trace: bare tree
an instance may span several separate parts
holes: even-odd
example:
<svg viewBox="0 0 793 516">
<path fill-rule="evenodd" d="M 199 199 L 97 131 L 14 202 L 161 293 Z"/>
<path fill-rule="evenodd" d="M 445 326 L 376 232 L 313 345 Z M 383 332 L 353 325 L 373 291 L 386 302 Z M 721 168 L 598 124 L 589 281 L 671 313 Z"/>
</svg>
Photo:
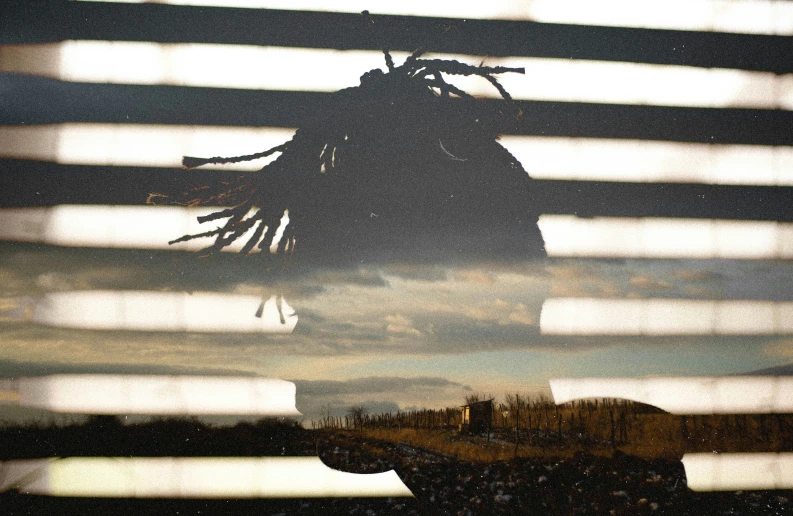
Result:
<svg viewBox="0 0 793 516">
<path fill-rule="evenodd" d="M 465 400 L 466 404 L 472 404 L 481 401 L 481 399 L 480 394 L 476 393 L 469 395 L 465 397 Z"/>
<path fill-rule="evenodd" d="M 331 415 L 331 409 L 329 404 L 327 404 L 321 408 L 321 425 L 324 429 L 330 427 Z"/>
<path fill-rule="evenodd" d="M 492 394 L 478 393 L 474 393 L 465 397 L 466 404 L 472 404 L 480 402 L 494 399 L 494 396 Z"/>
<path fill-rule="evenodd" d="M 360 429 L 358 430 L 362 432 L 364 416 L 369 412 L 364 406 L 360 405 L 351 407 L 347 410 L 347 414 L 350 419 L 353 423 L 354 427 Z"/>
</svg>

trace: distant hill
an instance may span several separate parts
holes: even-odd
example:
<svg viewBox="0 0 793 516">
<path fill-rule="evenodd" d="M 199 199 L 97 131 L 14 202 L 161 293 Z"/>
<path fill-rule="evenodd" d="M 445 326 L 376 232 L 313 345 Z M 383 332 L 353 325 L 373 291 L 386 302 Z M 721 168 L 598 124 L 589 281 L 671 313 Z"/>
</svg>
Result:
<svg viewBox="0 0 793 516">
<path fill-rule="evenodd" d="M 756 375 L 793 375 L 793 364 L 787 364 L 785 365 L 777 366 L 754 371 L 743 374 Z"/>
</svg>

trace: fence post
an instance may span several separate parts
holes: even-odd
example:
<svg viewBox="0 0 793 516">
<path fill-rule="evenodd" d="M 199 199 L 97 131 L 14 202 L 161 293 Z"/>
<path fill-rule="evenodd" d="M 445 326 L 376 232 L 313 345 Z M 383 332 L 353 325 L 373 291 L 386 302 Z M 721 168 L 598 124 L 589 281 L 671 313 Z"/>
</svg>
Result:
<svg viewBox="0 0 793 516">
<path fill-rule="evenodd" d="M 681 432 L 682 438 L 684 442 L 688 442 L 689 436 L 689 434 L 687 426 L 687 418 L 684 414 L 681 418 Z"/>
<path fill-rule="evenodd" d="M 627 423 L 626 412 L 624 411 L 620 413 L 619 420 L 619 441 L 624 444 L 628 442 L 628 436 Z"/>
<path fill-rule="evenodd" d="M 616 433 L 614 413 L 613 409 L 609 409 L 610 420 L 611 440 L 611 444 L 612 448 L 616 448 Z"/>
<path fill-rule="evenodd" d="M 515 442 L 514 455 L 516 458 L 517 454 L 519 445 L 519 429 L 520 407 L 520 403 L 519 396 L 520 395 L 516 394 L 516 398 L 515 423 Z"/>
<path fill-rule="evenodd" d="M 560 443 L 562 440 L 562 421 L 563 419 L 561 415 L 557 415 L 557 426 L 558 436 L 557 438 Z"/>
</svg>

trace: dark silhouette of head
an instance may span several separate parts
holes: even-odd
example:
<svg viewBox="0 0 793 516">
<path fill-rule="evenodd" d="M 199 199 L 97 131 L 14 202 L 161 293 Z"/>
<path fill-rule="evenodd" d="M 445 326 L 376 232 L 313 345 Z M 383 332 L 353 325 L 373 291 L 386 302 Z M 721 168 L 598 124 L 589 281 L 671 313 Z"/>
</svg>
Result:
<svg viewBox="0 0 793 516">
<path fill-rule="evenodd" d="M 498 134 L 516 122 L 522 112 L 494 76 L 503 73 L 523 73 L 523 69 L 469 65 L 451 60 L 423 59 L 421 48 L 396 67 L 388 51 L 384 50 L 388 73 L 376 69 L 363 74 L 360 85 L 335 93 L 323 112 L 297 130 L 292 140 L 261 153 L 233 158 L 184 158 L 184 166 L 191 168 L 208 163 L 238 162 L 281 153 L 258 173 L 241 176 L 236 182 L 195 188 L 176 196 L 151 196 L 152 203 L 229 206 L 202 221 L 224 221 L 220 226 L 197 235 L 187 235 L 173 242 L 209 237 L 215 240 L 205 251 L 218 251 L 240 238 L 248 239 L 241 253 L 268 256 L 280 219 L 286 209 L 290 220 L 278 244 L 277 255 L 330 263 L 372 261 L 463 261 L 487 258 L 522 258 L 545 255 L 542 238 L 536 224 L 538 215 L 530 178 L 519 162 L 497 141 Z M 445 80 L 448 75 L 477 76 L 491 83 L 503 98 L 496 104 L 476 99 Z"/>
</svg>

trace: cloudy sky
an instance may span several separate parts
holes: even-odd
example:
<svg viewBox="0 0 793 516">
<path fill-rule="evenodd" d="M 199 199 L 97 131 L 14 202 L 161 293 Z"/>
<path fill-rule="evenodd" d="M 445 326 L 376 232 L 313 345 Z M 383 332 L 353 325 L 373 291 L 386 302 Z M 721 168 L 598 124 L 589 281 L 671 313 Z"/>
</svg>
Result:
<svg viewBox="0 0 793 516">
<path fill-rule="evenodd" d="M 0 244 L 0 340 L 0 376 L 35 375 L 58 372 L 256 375 L 294 380 L 298 388 L 298 408 L 308 417 L 317 417 L 326 406 L 341 414 L 351 405 L 363 404 L 375 412 L 460 405 L 472 393 L 495 394 L 548 392 L 549 377 L 734 374 L 782 365 L 793 361 L 793 340 L 783 335 L 542 335 L 539 323 L 543 302 L 551 298 L 677 299 L 791 301 L 791 267 L 787 262 L 708 260 L 601 260 L 555 259 L 459 265 L 398 263 L 359 265 L 340 268 L 304 267 L 273 277 L 253 262 L 226 256 L 204 262 L 187 253 L 123 250 L 94 250 L 15 243 Z M 286 313 L 294 310 L 299 322 L 289 335 L 135 331 L 72 329 L 35 323 L 31 315 L 46 294 L 83 290 L 174 292 L 209 292 L 259 296 L 284 295 Z"/>
</svg>

